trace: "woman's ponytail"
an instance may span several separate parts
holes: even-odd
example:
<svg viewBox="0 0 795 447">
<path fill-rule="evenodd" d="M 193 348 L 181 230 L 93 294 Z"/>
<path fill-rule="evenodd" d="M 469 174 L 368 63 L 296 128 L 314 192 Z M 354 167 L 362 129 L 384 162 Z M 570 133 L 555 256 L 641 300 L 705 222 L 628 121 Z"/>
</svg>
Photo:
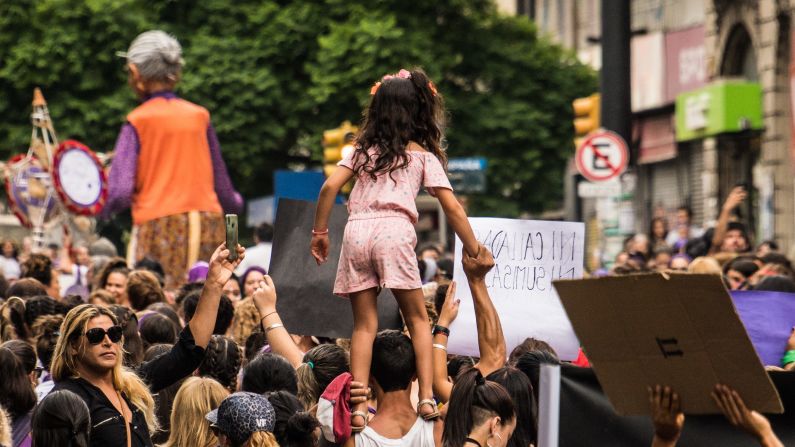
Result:
<svg viewBox="0 0 795 447">
<path fill-rule="evenodd" d="M 504 421 L 513 420 L 515 413 L 513 403 L 505 388 L 498 384 L 484 379 L 480 371 L 474 367 L 460 374 L 453 388 L 448 406 L 448 412 L 442 437 L 443 447 L 456 447 L 464 444 L 464 440 L 473 428 L 485 422 L 489 417 L 498 416 Z"/>
</svg>

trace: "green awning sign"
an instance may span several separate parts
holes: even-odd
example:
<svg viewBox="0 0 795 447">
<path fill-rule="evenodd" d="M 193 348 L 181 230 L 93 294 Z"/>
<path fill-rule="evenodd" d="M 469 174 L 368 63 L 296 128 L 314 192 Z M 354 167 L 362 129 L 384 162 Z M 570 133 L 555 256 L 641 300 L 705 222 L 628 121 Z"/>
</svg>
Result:
<svg viewBox="0 0 795 447">
<path fill-rule="evenodd" d="M 760 85 L 756 83 L 741 81 L 727 81 L 717 82 L 696 90 L 680 94 L 676 99 L 676 141 L 686 141 L 726 133 L 738 132 L 751 129 L 758 130 L 763 128 L 762 113 L 762 93 Z"/>
</svg>

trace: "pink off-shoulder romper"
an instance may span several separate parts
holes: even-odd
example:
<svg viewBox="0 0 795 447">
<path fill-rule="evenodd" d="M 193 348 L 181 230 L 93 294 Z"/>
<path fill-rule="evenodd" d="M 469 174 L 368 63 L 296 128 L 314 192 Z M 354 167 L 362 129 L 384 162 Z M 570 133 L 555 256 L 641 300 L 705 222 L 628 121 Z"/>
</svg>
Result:
<svg viewBox="0 0 795 447">
<path fill-rule="evenodd" d="M 408 151 L 409 163 L 406 168 L 396 170 L 389 174 L 379 174 L 375 180 L 363 172 L 358 176 L 348 202 L 349 219 L 345 229 L 334 289 L 334 293 L 345 298 L 352 293 L 376 287 L 396 289 L 416 289 L 422 287 L 415 251 L 417 240 L 413 224 L 417 222 L 418 216 L 415 200 L 421 186 L 425 187 L 432 196 L 437 188 L 453 189 L 440 162 L 431 152 Z M 353 153 L 337 164 L 353 170 L 354 164 Z"/>
</svg>

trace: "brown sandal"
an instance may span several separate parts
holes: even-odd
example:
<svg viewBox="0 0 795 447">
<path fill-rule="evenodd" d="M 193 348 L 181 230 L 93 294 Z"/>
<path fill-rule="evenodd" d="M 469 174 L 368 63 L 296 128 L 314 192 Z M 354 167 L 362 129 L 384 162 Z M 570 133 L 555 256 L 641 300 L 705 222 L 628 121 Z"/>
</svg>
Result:
<svg viewBox="0 0 795 447">
<path fill-rule="evenodd" d="M 434 420 L 440 417 L 440 412 L 439 414 L 438 408 L 435 401 L 431 399 L 425 399 L 419 401 L 417 405 L 417 413 L 426 421 Z M 431 406 L 434 410 L 431 414 L 421 414 L 420 409 L 423 405 L 427 405 Z"/>
<path fill-rule="evenodd" d="M 353 434 L 362 432 L 366 428 L 368 424 L 368 414 L 364 412 L 360 411 L 352 411 L 351 414 L 351 433 Z M 353 417 L 356 416 L 362 417 L 364 421 L 364 425 L 353 425 Z"/>
</svg>

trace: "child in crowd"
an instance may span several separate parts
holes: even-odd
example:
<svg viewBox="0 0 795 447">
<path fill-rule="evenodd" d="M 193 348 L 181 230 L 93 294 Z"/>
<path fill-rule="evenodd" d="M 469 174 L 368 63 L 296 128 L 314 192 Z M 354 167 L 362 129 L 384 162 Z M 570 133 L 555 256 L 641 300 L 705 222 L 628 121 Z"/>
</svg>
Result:
<svg viewBox="0 0 795 447">
<path fill-rule="evenodd" d="M 418 413 L 426 419 L 439 417 L 432 395 L 432 343 L 414 248 L 417 241 L 413 225 L 418 217 L 415 200 L 421 186 L 438 199 L 453 229 L 462 241 L 466 254 L 476 257 L 480 249 L 464 210 L 455 197 L 445 172 L 446 156 L 442 143 L 445 115 L 442 98 L 426 74 L 420 70 L 400 70 L 397 74 L 385 76 L 370 89 L 372 97 L 365 114 L 361 131 L 355 142 L 355 150 L 344 156 L 337 169 L 327 180 L 320 191 L 314 225 L 311 252 L 319 265 L 327 260 L 329 248 L 328 221 L 334 199 L 342 187 L 355 176 L 357 181 L 348 200 L 349 220 L 346 226 L 334 289 L 335 294 L 350 298 L 354 316 L 351 355 L 351 369 L 354 380 L 364 383 L 368 381 L 373 342 L 377 331 L 377 296 L 380 288 L 390 288 L 397 300 L 410 333 L 416 357 L 419 386 Z M 367 422 L 366 405 L 361 403 L 352 413 L 353 432 L 362 431 Z"/>
</svg>

